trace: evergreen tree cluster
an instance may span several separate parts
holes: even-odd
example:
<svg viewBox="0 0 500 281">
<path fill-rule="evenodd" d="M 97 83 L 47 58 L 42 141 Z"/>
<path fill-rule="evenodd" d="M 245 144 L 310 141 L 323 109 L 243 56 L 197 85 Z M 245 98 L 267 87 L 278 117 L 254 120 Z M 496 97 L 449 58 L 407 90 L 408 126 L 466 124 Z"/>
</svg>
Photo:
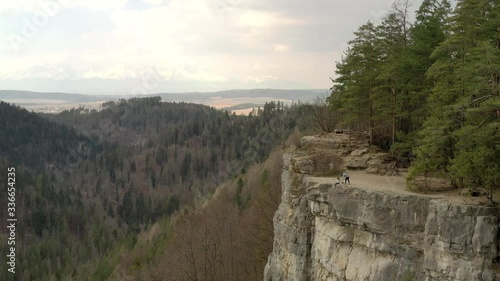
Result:
<svg viewBox="0 0 500 281">
<path fill-rule="evenodd" d="M 98 145 L 68 126 L 54 124 L 44 119 L 40 118 L 36 114 L 4 102 L 0 101 L 0 145 L 0 157 L 7 161 L 12 165 L 23 165 L 33 169 L 38 168 L 43 164 L 49 163 L 59 165 L 65 165 L 67 161 L 75 161 L 77 153 L 81 157 L 92 157 L 99 149 Z M 78 149 L 80 143 L 86 143 L 89 149 L 85 152 Z"/>
<path fill-rule="evenodd" d="M 101 263 L 111 251 L 125 245 L 133 247 L 139 233 L 162 218 L 167 218 L 180 209 L 187 209 L 198 206 L 196 200 L 210 195 L 219 185 L 232 179 L 250 166 L 265 160 L 274 147 L 284 142 L 297 127 L 304 130 L 308 119 L 305 106 L 300 105 L 286 106 L 280 102 L 271 102 L 248 116 L 239 116 L 202 105 L 182 103 L 163 103 L 160 98 L 144 98 L 105 103 L 106 109 L 99 112 L 80 109 L 70 110 L 57 115 L 38 115 L 5 103 L 0 103 L 0 135 L 2 139 L 0 146 L 0 178 L 6 178 L 7 167 L 16 166 L 17 202 L 19 226 L 17 240 L 20 245 L 18 253 L 19 274 L 9 275 L 5 264 L 1 265 L 0 280 L 105 280 L 110 273 L 108 265 Z M 0 248 L 7 252 L 7 229 L 5 226 L 0 233 Z M 7 194 L 1 193 L 0 201 L 6 207 Z M 1 218 L 7 218 L 6 209 L 0 209 Z M 0 188 L 7 190 L 6 181 L 0 183 Z"/>
<path fill-rule="evenodd" d="M 75 109 L 64 112 L 56 116 L 48 116 L 55 121 L 74 127 L 78 130 L 108 142 L 124 144 L 141 149 L 161 146 L 164 150 L 174 147 L 201 147 L 210 148 L 219 160 L 235 160 L 251 163 L 263 161 L 276 143 L 283 142 L 297 125 L 303 130 L 306 128 L 304 119 L 309 119 L 306 107 L 302 105 L 287 106 L 279 101 L 266 103 L 262 108 L 254 111 L 248 116 L 241 116 L 202 105 L 188 103 L 162 102 L 160 96 L 150 98 L 138 98 L 105 103 L 106 109 L 100 112 L 89 113 L 82 109 Z"/>
<path fill-rule="evenodd" d="M 408 20 L 408 1 L 398 2 L 379 25 L 368 22 L 358 29 L 341 61 L 337 63 L 336 76 L 329 101 L 333 109 L 341 112 L 343 124 L 348 128 L 368 131 L 372 144 L 388 149 L 403 162 L 412 163 L 408 179 L 412 180 L 419 176 L 446 176 L 456 187 L 481 187 L 490 190 L 500 185 L 500 2 L 491 0 L 460 0 L 453 10 L 448 0 L 424 0 L 416 14 L 414 23 Z"/>
</svg>

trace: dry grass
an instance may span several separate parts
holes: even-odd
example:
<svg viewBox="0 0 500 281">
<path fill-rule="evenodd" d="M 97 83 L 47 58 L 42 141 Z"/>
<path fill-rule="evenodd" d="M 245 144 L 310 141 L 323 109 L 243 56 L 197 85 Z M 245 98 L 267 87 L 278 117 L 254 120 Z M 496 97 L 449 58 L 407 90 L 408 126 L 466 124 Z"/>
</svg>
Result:
<svg viewBox="0 0 500 281">
<path fill-rule="evenodd" d="M 299 147 L 301 143 L 302 134 L 296 127 L 285 142 L 285 147 L 296 148 L 298 148 Z"/>
<path fill-rule="evenodd" d="M 451 184 L 449 180 L 443 178 L 433 177 L 427 177 L 419 176 L 414 179 L 409 181 L 409 185 L 408 186 L 411 191 L 427 191 L 436 192 L 453 190 L 455 189 Z"/>
</svg>

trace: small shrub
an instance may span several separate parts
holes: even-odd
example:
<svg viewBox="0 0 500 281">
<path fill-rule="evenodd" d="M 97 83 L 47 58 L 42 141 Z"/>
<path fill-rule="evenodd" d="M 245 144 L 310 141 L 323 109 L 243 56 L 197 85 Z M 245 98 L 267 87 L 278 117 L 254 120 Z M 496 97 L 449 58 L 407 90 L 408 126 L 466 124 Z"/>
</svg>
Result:
<svg viewBox="0 0 500 281">
<path fill-rule="evenodd" d="M 405 281 L 411 281 L 415 280 L 415 272 L 412 270 L 408 268 L 405 273 L 404 280 Z"/>
<path fill-rule="evenodd" d="M 295 128 L 286 141 L 285 144 L 286 147 L 300 147 L 301 142 L 302 134 L 297 128 Z"/>
<path fill-rule="evenodd" d="M 294 174 L 292 178 L 292 187 L 295 189 L 301 188 L 300 187 L 302 183 L 302 178 L 298 176 L 300 175 Z"/>
<path fill-rule="evenodd" d="M 312 159 L 315 165 L 315 176 L 335 176 L 339 175 L 342 170 L 343 161 L 342 158 L 335 154 L 326 152 L 324 153 L 319 153 L 315 155 Z"/>
</svg>

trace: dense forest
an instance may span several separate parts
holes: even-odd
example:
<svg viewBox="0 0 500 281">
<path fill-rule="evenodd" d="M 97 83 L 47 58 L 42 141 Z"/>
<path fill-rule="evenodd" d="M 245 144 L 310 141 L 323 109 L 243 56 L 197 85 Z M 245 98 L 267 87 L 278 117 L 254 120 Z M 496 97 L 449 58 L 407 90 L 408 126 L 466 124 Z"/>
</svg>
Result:
<svg viewBox="0 0 500 281">
<path fill-rule="evenodd" d="M 500 2 L 490 0 L 461 0 L 453 10 L 448 0 L 424 0 L 416 13 L 414 22 L 410 22 L 409 1 L 397 1 L 392 11 L 378 24 L 369 22 L 359 27 L 341 61 L 337 63 L 336 75 L 329 100 L 332 109 L 338 117 L 337 121 L 347 128 L 367 131 L 371 143 L 386 149 L 399 159 L 400 165 L 407 167 L 411 165 L 408 178 L 411 185 L 417 177 L 442 177 L 450 179 L 452 185 L 461 188 L 486 188 L 490 197 L 493 189 L 500 185 Z"/>
<path fill-rule="evenodd" d="M 240 116 L 199 104 L 163 102 L 160 97 L 137 98 L 106 102 L 101 111 L 77 108 L 54 115 L 36 114 L 0 101 L 0 178 L 5 178 L 9 167 L 16 166 L 18 267 L 16 275 L 8 274 L 6 263 L 0 263 L 0 280 L 261 280 L 264 266 L 273 245 L 273 216 L 281 200 L 281 154 L 284 149 L 299 145 L 300 135 L 339 129 L 346 131 L 365 131 L 370 143 L 391 153 L 403 169 L 408 168 L 408 181 L 413 189 L 420 178 L 447 178 L 453 187 L 486 189 L 489 198 L 500 185 L 500 11 L 498 0 L 460 0 L 454 8 L 448 0 L 424 0 L 414 16 L 409 13 L 410 1 L 399 1 L 380 23 L 368 22 L 357 29 L 337 68 L 328 100 L 309 105 L 270 102 L 247 116 Z M 6 220 L 1 220 L 0 251 L 8 252 Z M 7 206 L 7 196 L 0 192 L 0 205 Z M 0 208 L 1 218 L 7 217 L 6 208 Z M 6 182 L 2 180 L 0 188 L 7 190 Z"/>
<path fill-rule="evenodd" d="M 272 216 L 279 201 L 279 184 L 276 180 L 279 169 L 266 169 L 264 163 L 273 150 L 282 148 L 291 135 L 297 143 L 299 130 L 307 130 L 311 123 L 306 105 L 285 106 L 282 102 L 271 102 L 247 116 L 240 116 L 205 106 L 193 104 L 161 102 L 160 97 L 107 102 L 103 111 L 87 111 L 81 108 L 67 111 L 57 115 L 38 115 L 5 103 L 1 103 L 0 133 L 3 141 L 0 147 L 0 175 L 5 178 L 8 166 L 16 167 L 17 184 L 18 234 L 18 272 L 16 276 L 7 273 L 6 264 L 0 265 L 2 280 L 116 280 L 139 274 L 149 274 L 165 269 L 164 265 L 144 273 L 143 265 L 157 260 L 171 258 L 176 255 L 165 255 L 164 251 L 168 244 L 158 252 L 156 245 L 148 257 L 139 256 L 129 263 L 116 259 L 137 255 L 137 247 L 143 247 L 143 236 L 150 232 L 178 239 L 187 237 L 179 234 L 186 230 L 185 222 L 191 224 L 199 217 L 201 226 L 209 222 L 202 216 L 216 208 L 222 208 L 231 225 L 233 239 L 248 240 L 242 233 L 255 224 L 258 231 L 249 245 L 263 243 L 262 247 L 245 247 L 246 255 L 230 258 L 239 261 L 231 270 L 211 274 L 239 276 L 244 271 L 259 277 L 272 246 Z M 6 247 L 6 227 L 2 227 L 1 247 Z M 179 280 L 190 280 L 178 271 Z M 7 197 L 2 195 L 1 200 L 6 206 Z M 279 152 L 274 152 L 274 159 L 280 159 Z M 2 217 L 6 217 L 6 210 L 1 209 Z M 263 211 L 268 217 L 256 214 Z M 217 200 L 208 200 L 218 194 Z"/>
</svg>

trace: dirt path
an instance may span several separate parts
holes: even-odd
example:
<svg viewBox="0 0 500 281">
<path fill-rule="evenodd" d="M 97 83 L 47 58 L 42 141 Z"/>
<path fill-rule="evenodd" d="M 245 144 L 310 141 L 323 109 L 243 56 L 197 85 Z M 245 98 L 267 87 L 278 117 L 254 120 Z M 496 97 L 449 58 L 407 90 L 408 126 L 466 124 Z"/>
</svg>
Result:
<svg viewBox="0 0 500 281">
<path fill-rule="evenodd" d="M 350 177 L 351 184 L 344 185 L 365 189 L 375 190 L 383 192 L 387 192 L 403 194 L 410 194 L 442 199 L 457 203 L 464 204 L 478 205 L 479 204 L 487 204 L 488 200 L 484 197 L 468 197 L 460 195 L 457 190 L 453 190 L 437 192 L 414 192 L 407 189 L 406 180 L 404 176 L 384 176 L 368 174 L 363 171 L 349 171 L 348 173 Z M 311 181 L 319 183 L 334 183 L 337 178 L 327 177 L 311 177 Z M 340 179 L 343 184 L 342 176 Z"/>
</svg>

